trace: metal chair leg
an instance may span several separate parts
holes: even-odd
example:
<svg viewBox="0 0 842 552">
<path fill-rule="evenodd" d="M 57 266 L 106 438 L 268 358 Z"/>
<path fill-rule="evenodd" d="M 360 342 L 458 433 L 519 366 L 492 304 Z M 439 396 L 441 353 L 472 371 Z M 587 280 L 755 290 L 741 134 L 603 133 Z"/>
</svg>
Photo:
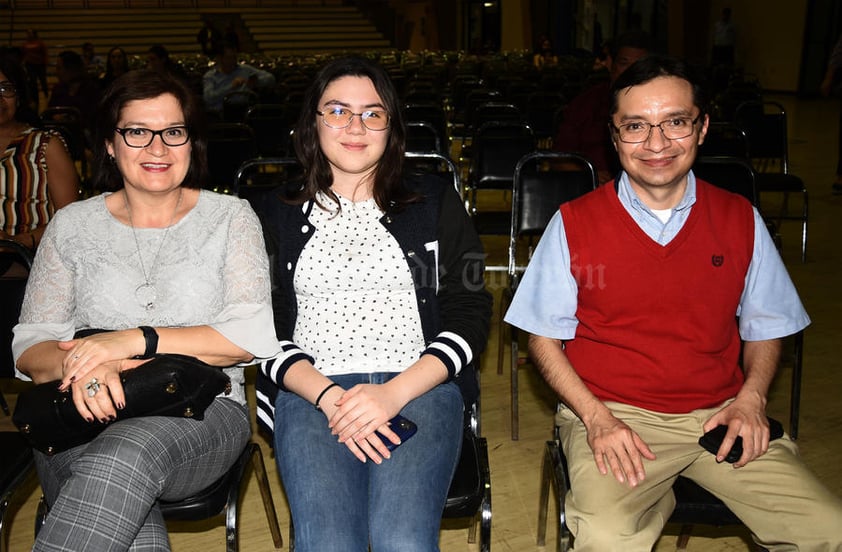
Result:
<svg viewBox="0 0 842 552">
<path fill-rule="evenodd" d="M 518 388 L 518 371 L 519 367 L 518 360 L 519 351 L 518 342 L 518 330 L 514 327 L 510 327 L 511 341 L 511 371 L 510 375 L 511 381 L 511 440 L 519 440 L 519 411 Z"/>
<path fill-rule="evenodd" d="M 691 535 L 693 524 L 682 524 L 676 543 L 676 550 L 686 550 Z"/>
<path fill-rule="evenodd" d="M 275 548 L 280 549 L 283 545 L 283 541 L 269 484 L 268 478 L 262 453 L 259 445 L 253 443 L 252 456 L 252 461 L 263 503 L 265 512 Z"/>
<path fill-rule="evenodd" d="M 564 509 L 564 503 L 568 488 L 565 463 L 560 452 L 559 444 L 555 441 L 547 441 L 545 445 L 544 456 L 542 463 L 542 476 L 539 500 L 539 507 L 538 528 L 536 541 L 538 546 L 545 546 L 546 540 L 546 529 L 548 513 L 548 503 L 551 486 L 556 502 L 556 509 L 558 517 L 558 522 L 556 538 L 556 552 L 567 552 L 572 544 L 572 536 L 567 528 Z"/>
<path fill-rule="evenodd" d="M 802 241 L 801 245 L 802 253 L 801 258 L 802 264 L 806 262 L 807 241 L 808 223 L 808 194 L 806 190 L 803 193 L 802 222 Z"/>
<path fill-rule="evenodd" d="M 468 531 L 468 538 L 467 542 L 470 544 L 476 543 L 478 530 L 478 526 L 481 521 L 480 515 L 478 513 L 470 524 Z"/>
<path fill-rule="evenodd" d="M 505 346 L 505 338 L 507 331 L 507 325 L 504 321 L 504 318 L 507 302 L 506 292 L 504 290 L 500 304 L 500 310 L 498 316 L 498 347 L 497 374 L 500 375 L 503 373 L 504 352 Z"/>
<path fill-rule="evenodd" d="M 542 462 L 541 477 L 539 497 L 537 532 L 536 545 L 543 547 L 546 543 L 546 533 L 550 487 L 552 476 L 551 457 L 549 449 L 550 444 L 546 444 Z"/>
<path fill-rule="evenodd" d="M 802 373 L 804 330 L 795 334 L 794 339 L 793 362 L 791 388 L 790 419 L 790 436 L 793 440 L 797 439 L 799 428 L 800 404 Z"/>
</svg>

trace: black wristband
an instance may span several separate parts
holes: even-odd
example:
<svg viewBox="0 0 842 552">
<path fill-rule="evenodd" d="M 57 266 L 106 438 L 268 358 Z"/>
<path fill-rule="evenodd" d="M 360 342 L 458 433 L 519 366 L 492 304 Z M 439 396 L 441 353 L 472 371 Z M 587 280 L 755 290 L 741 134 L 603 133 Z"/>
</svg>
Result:
<svg viewBox="0 0 842 552">
<path fill-rule="evenodd" d="M 139 328 L 143 333 L 145 341 L 145 350 L 142 356 L 135 357 L 142 359 L 151 359 L 157 352 L 159 336 L 154 328 L 147 326 L 140 326 Z"/>
<path fill-rule="evenodd" d="M 324 388 L 318 396 L 314 404 L 315 409 L 321 411 L 320 404 L 321 400 L 328 390 L 332 389 L 331 388 L 339 386 L 339 384 L 334 382 Z"/>
</svg>

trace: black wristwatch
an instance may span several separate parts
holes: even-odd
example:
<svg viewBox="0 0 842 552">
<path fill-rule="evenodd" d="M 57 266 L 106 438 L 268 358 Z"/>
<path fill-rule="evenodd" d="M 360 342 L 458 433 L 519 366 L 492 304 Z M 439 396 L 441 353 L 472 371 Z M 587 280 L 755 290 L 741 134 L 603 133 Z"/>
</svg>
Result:
<svg viewBox="0 0 842 552">
<path fill-rule="evenodd" d="M 139 328 L 143 333 L 145 341 L 145 350 L 143 354 L 134 358 L 145 359 L 151 359 L 157 352 L 159 336 L 154 328 L 147 326 L 140 326 Z"/>
</svg>

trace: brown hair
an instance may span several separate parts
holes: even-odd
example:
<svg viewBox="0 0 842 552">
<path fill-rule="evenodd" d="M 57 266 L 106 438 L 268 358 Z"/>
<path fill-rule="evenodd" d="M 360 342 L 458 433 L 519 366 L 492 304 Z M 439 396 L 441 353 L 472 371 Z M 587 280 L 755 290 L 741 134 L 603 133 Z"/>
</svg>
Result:
<svg viewBox="0 0 842 552">
<path fill-rule="evenodd" d="M 338 204 L 338 199 L 332 191 L 333 178 L 330 165 L 320 147 L 318 135 L 318 125 L 322 124 L 316 113 L 319 108 L 318 104 L 326 88 L 337 79 L 347 76 L 364 77 L 370 79 L 390 118 L 389 134 L 384 152 L 378 163 L 374 173 L 373 196 L 379 208 L 384 211 L 398 209 L 417 200 L 418 196 L 405 187 L 402 179 L 406 134 L 399 96 L 386 71 L 376 63 L 365 58 L 352 56 L 332 60 L 322 67 L 306 92 L 300 115 L 293 134 L 293 142 L 297 156 L 304 169 L 303 188 L 290 200 L 303 202 L 314 198 L 318 192 L 324 193 Z"/>
<path fill-rule="evenodd" d="M 188 188 L 202 188 L 208 179 L 207 156 L 207 144 L 205 130 L 205 119 L 199 103 L 191 90 L 177 78 L 149 70 L 133 70 L 115 80 L 106 91 L 99 106 L 94 136 L 93 187 L 98 190 L 116 190 L 123 187 L 123 178 L 116 164 L 107 152 L 106 144 L 115 140 L 117 126 L 123 109 L 129 102 L 155 98 L 167 94 L 174 95 L 181 107 L 190 138 L 191 148 L 190 166 L 184 180 L 181 185 Z"/>
</svg>

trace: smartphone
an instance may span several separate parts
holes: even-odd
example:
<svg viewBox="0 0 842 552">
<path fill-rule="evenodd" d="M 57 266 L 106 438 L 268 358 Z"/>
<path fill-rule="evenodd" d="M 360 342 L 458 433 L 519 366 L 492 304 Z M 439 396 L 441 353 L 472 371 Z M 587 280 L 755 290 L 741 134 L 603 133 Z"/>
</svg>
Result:
<svg viewBox="0 0 842 552">
<path fill-rule="evenodd" d="M 712 454 L 716 455 L 727 432 L 727 425 L 720 425 L 715 428 L 705 433 L 698 441 L 703 448 Z M 729 463 L 734 463 L 741 457 L 743 450 L 742 438 L 738 435 L 729 453 L 725 456 L 725 461 Z M 770 429 L 770 441 L 777 439 L 783 436 L 783 427 L 780 422 L 772 418 L 767 417 Z"/>
<path fill-rule="evenodd" d="M 416 433 L 417 427 L 415 423 L 399 414 L 390 420 L 390 429 L 396 433 L 401 440 L 401 444 L 405 442 Z M 381 440 L 386 446 L 389 451 L 392 451 L 400 445 L 394 443 L 379 432 L 375 432 Z"/>
</svg>

